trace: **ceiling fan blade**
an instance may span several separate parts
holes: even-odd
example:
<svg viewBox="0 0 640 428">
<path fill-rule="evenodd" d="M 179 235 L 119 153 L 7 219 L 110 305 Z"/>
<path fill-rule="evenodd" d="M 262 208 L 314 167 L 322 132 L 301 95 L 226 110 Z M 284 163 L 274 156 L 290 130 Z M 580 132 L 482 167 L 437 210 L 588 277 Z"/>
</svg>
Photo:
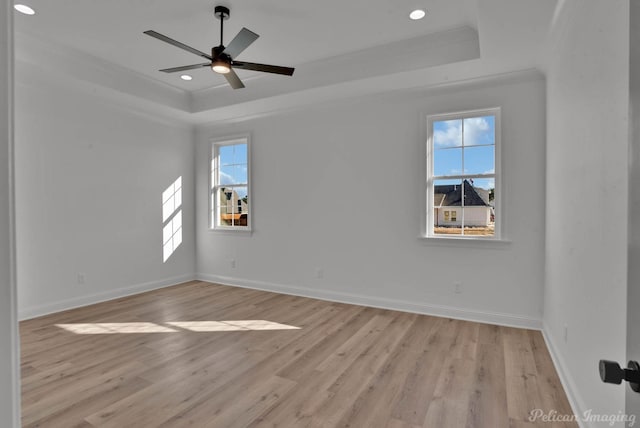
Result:
<svg viewBox="0 0 640 428">
<path fill-rule="evenodd" d="M 196 69 L 204 67 L 208 67 L 211 66 L 211 65 L 210 61 L 206 63 L 198 64 L 183 66 L 171 68 L 163 69 L 159 70 L 160 72 L 171 73 L 189 70 Z"/>
<path fill-rule="evenodd" d="M 254 63 L 239 61 L 233 61 L 232 66 L 236 68 L 257 71 L 272 73 L 291 76 L 294 72 L 294 68 Z"/>
<path fill-rule="evenodd" d="M 157 39 L 197 55 L 207 59 L 212 60 L 211 56 L 205 53 L 191 47 L 168 37 L 152 30 L 148 30 L 143 33 L 146 34 Z"/>
<path fill-rule="evenodd" d="M 232 88 L 235 89 L 244 88 L 245 86 L 236 73 L 235 73 L 232 68 L 228 73 L 224 74 L 223 74 L 226 79 Z"/>
<path fill-rule="evenodd" d="M 242 29 L 234 38 L 224 50 L 223 52 L 233 58 L 237 56 L 256 40 L 260 36 L 246 28 L 242 28 Z"/>
</svg>

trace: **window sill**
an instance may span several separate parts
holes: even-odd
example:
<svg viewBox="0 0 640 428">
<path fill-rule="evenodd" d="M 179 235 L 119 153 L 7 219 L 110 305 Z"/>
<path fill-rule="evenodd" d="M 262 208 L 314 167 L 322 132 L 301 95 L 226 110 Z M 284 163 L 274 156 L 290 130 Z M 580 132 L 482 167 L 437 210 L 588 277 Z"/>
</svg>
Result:
<svg viewBox="0 0 640 428">
<path fill-rule="evenodd" d="M 209 228 L 208 230 L 209 232 L 227 234 L 233 235 L 237 234 L 244 235 L 250 235 L 253 233 L 252 229 L 246 228 L 248 229 L 244 229 L 222 228 Z"/>
<path fill-rule="evenodd" d="M 445 237 L 421 235 L 418 237 L 425 245 L 442 246 L 462 247 L 481 248 L 490 248 L 503 249 L 511 246 L 512 242 L 511 240 L 504 239 L 469 237 Z"/>
</svg>

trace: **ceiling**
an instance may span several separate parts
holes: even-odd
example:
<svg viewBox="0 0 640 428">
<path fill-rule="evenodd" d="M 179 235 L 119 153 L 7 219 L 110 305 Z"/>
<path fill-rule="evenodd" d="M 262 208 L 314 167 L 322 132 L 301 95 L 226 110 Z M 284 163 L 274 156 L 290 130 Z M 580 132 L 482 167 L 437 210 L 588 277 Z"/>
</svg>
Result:
<svg viewBox="0 0 640 428">
<path fill-rule="evenodd" d="M 37 10 L 36 16 L 15 15 L 16 59 L 25 63 L 50 65 L 58 73 L 69 73 L 98 85 L 108 71 L 111 80 L 103 86 L 195 116 L 236 105 L 259 104 L 261 100 L 290 98 L 312 100 L 314 91 L 326 98 L 328 93 L 354 95 L 411 86 L 428 86 L 448 81 L 543 67 L 542 51 L 557 0 L 352 0 L 348 1 L 274 0 L 263 2 L 245 0 L 223 1 L 127 0 L 92 1 L 82 0 L 19 0 Z M 206 68 L 190 71 L 193 81 L 185 82 L 176 74 L 159 73 L 158 69 L 203 62 L 201 58 L 144 35 L 143 30 L 154 30 L 205 52 L 219 43 L 219 22 L 213 15 L 214 4 L 229 6 L 232 15 L 225 23 L 225 45 L 245 26 L 261 37 L 239 56 L 239 60 L 297 67 L 293 78 L 242 70 L 238 73 L 245 82 L 246 89 L 231 91 L 223 77 Z M 427 15 L 422 21 L 410 21 L 407 14 L 415 8 L 427 9 Z M 90 71 L 92 63 L 100 72 Z"/>
</svg>

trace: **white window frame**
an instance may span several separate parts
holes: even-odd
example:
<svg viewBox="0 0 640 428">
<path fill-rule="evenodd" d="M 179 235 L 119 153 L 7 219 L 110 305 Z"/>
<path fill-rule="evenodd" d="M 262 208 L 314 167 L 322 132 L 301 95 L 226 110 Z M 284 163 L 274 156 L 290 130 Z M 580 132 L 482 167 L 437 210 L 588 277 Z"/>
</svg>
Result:
<svg viewBox="0 0 640 428">
<path fill-rule="evenodd" d="M 253 196 L 251 182 L 251 139 L 249 134 L 238 135 L 220 138 L 215 138 L 210 140 L 210 152 L 208 168 L 209 180 L 208 193 L 209 203 L 208 201 L 209 215 L 208 222 L 210 231 L 222 231 L 251 232 L 253 219 Z M 228 185 L 230 184 L 220 185 L 217 181 L 217 177 L 214 178 L 214 170 L 219 170 L 219 159 L 218 157 L 219 147 L 229 145 L 235 145 L 238 144 L 247 144 L 247 183 Z M 247 226 L 229 226 L 221 225 L 219 219 L 219 199 L 216 197 L 219 187 L 246 187 L 249 198 L 247 217 Z"/>
<path fill-rule="evenodd" d="M 426 230 L 425 237 L 437 239 L 494 241 L 503 240 L 503 228 L 504 220 L 502 208 L 504 204 L 502 189 L 503 174 L 502 169 L 502 151 L 501 136 L 502 132 L 501 121 L 501 107 L 431 115 L 427 115 L 426 171 L 425 193 L 426 197 L 426 211 L 425 222 Z M 464 174 L 444 176 L 434 176 L 434 155 L 433 126 L 434 122 L 472 118 L 482 116 L 495 116 L 495 125 L 494 174 Z M 447 235 L 434 233 L 434 181 L 440 179 L 458 179 L 463 180 L 469 178 L 491 178 L 495 179 L 494 196 L 495 205 L 494 209 L 495 219 L 495 228 L 493 236 L 464 235 Z M 462 210 L 461 217 L 464 225 L 464 210 Z"/>
</svg>

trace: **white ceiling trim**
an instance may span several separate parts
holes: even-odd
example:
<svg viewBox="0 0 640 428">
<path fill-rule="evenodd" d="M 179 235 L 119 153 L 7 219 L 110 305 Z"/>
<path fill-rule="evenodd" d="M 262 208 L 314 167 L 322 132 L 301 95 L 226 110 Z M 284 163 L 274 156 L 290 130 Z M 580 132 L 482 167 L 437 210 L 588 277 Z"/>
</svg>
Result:
<svg viewBox="0 0 640 428">
<path fill-rule="evenodd" d="M 226 85 L 193 93 L 192 113 L 200 113 L 227 107 L 233 105 L 300 92 L 304 92 L 306 97 L 313 93 L 310 89 L 334 92 L 336 86 L 341 87 L 344 83 L 355 82 L 381 76 L 389 76 L 409 71 L 418 70 L 480 58 L 478 34 L 474 29 L 467 27 L 457 29 L 430 34 L 412 39 L 367 49 L 352 53 L 312 62 L 297 67 L 294 76 L 288 77 L 265 75 L 247 82 L 247 88 L 242 90 L 232 90 Z"/>
<path fill-rule="evenodd" d="M 406 87 L 406 73 L 479 58 L 479 42 L 477 32 L 468 26 L 390 44 L 299 66 L 293 78 L 265 75 L 246 80 L 249 86 L 242 90 L 233 90 L 224 85 L 192 93 L 179 89 L 125 68 L 79 51 L 25 34 L 16 33 L 16 60 L 18 68 L 17 80 L 27 84 L 26 80 L 34 80 L 36 72 L 45 73 L 69 84 L 76 82 L 82 87 L 95 93 L 98 86 L 102 96 L 128 104 L 138 110 L 143 110 L 191 123 L 199 123 L 227 118 L 240 118 L 294 107 L 298 104 L 321 102 Z"/>
<path fill-rule="evenodd" d="M 191 97 L 186 91 L 176 88 L 120 66 L 86 54 L 80 51 L 29 35 L 16 32 L 15 37 L 15 53 L 16 63 L 28 64 L 32 65 L 43 73 L 51 73 L 57 76 L 71 78 L 90 83 L 121 93 L 125 96 L 138 98 L 152 104 L 160 104 L 169 109 L 186 112 L 190 111 L 191 105 Z M 15 78 L 20 80 L 22 76 L 18 73 Z"/>
</svg>

